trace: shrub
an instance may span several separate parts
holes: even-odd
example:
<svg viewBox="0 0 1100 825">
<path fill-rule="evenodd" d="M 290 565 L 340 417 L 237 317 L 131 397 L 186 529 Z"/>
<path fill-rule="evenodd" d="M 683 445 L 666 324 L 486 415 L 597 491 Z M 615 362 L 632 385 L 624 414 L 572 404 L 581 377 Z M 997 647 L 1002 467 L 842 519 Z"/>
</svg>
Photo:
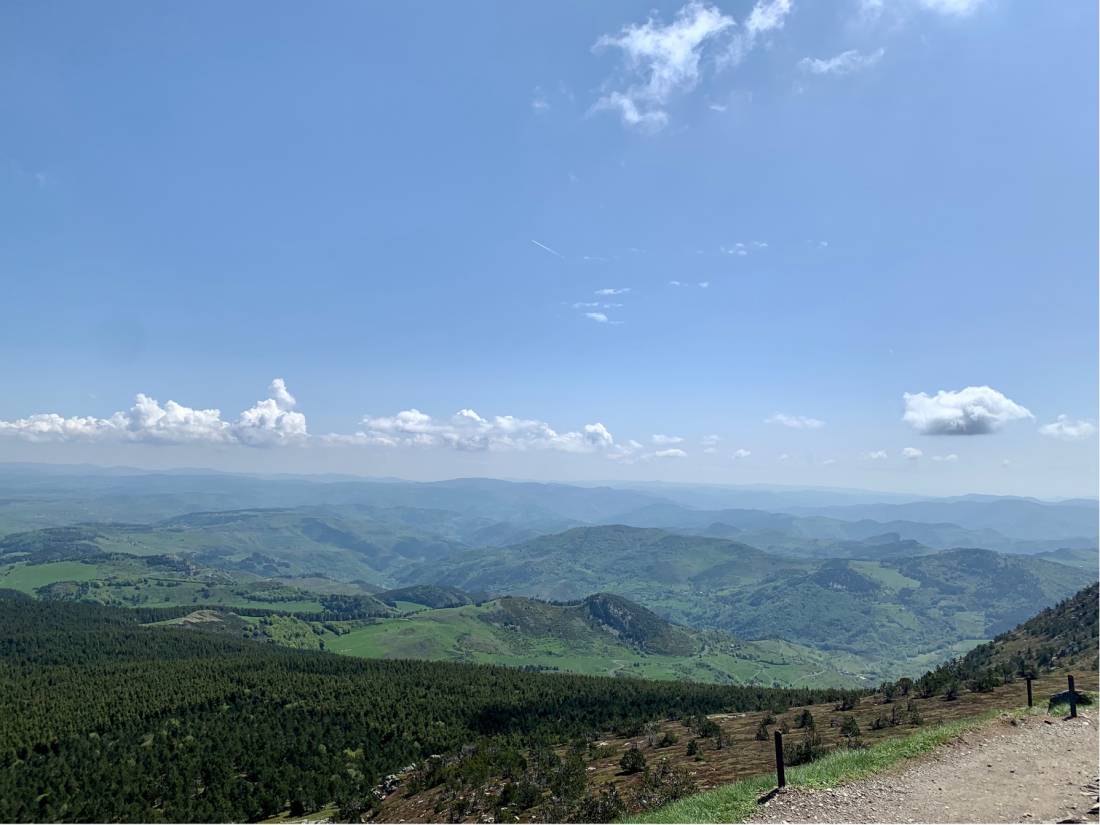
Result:
<svg viewBox="0 0 1100 825">
<path fill-rule="evenodd" d="M 637 790 L 634 802 L 641 808 L 646 809 L 666 804 L 697 792 L 696 784 L 685 769 L 680 767 L 673 767 L 667 758 L 661 758 L 653 770 L 647 769 Z"/>
<path fill-rule="evenodd" d="M 811 728 L 806 736 L 799 741 L 784 744 L 783 755 L 785 765 L 792 766 L 808 763 L 827 753 L 827 749 L 816 729 Z"/>
<path fill-rule="evenodd" d="M 640 772 L 646 768 L 646 760 L 644 756 L 637 747 L 632 747 L 626 751 L 620 761 L 620 767 L 625 774 L 634 774 Z"/>
<path fill-rule="evenodd" d="M 858 703 L 856 697 L 852 695 L 845 695 L 834 709 L 838 711 L 846 711 L 855 709 Z"/>
<path fill-rule="evenodd" d="M 857 721 L 854 716 L 849 715 L 845 717 L 840 730 L 842 736 L 850 740 L 860 736 L 861 731 Z"/>
<path fill-rule="evenodd" d="M 625 804 L 614 783 L 608 783 L 603 786 L 598 794 L 594 796 L 589 794 L 570 818 L 572 821 L 584 823 L 604 823 L 616 821 L 625 811 Z"/>
<path fill-rule="evenodd" d="M 766 723 L 762 720 L 759 725 L 755 734 L 755 739 L 759 741 L 766 741 L 770 736 Z"/>
</svg>

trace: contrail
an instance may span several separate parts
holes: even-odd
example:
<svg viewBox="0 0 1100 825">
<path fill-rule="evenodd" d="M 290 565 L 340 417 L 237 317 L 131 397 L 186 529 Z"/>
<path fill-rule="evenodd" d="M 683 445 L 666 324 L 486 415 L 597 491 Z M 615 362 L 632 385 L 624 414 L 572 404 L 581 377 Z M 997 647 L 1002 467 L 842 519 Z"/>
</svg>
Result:
<svg viewBox="0 0 1100 825">
<path fill-rule="evenodd" d="M 543 244 L 536 240 L 531 239 L 531 243 L 557 257 L 560 259 L 565 260 L 565 257 L 553 249 Z"/>
</svg>

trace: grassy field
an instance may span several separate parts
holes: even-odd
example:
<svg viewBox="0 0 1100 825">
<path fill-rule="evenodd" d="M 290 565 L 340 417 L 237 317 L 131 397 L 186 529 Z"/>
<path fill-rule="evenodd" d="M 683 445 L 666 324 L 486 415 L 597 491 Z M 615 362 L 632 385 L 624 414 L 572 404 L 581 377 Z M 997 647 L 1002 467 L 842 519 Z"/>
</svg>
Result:
<svg viewBox="0 0 1100 825">
<path fill-rule="evenodd" d="M 827 655 L 783 641 L 735 642 L 723 637 L 723 644 L 707 644 L 707 634 L 700 634 L 700 651 L 691 655 L 659 655 L 640 650 L 609 634 L 585 627 L 571 627 L 560 634 L 520 632 L 488 622 L 498 608 L 491 602 L 482 605 L 426 610 L 405 617 L 378 620 L 337 637 L 325 636 L 327 650 L 341 654 L 369 658 L 415 658 L 539 668 L 586 674 L 733 683 L 846 686 L 859 685 L 859 678 L 838 670 Z M 841 656 L 854 670 L 859 667 L 858 659 Z"/>
<path fill-rule="evenodd" d="M 101 574 L 94 565 L 89 565 L 74 561 L 64 561 L 37 565 L 16 564 L 0 567 L 0 588 L 12 589 L 31 594 L 38 588 L 60 581 L 86 582 L 100 578 Z"/>
</svg>

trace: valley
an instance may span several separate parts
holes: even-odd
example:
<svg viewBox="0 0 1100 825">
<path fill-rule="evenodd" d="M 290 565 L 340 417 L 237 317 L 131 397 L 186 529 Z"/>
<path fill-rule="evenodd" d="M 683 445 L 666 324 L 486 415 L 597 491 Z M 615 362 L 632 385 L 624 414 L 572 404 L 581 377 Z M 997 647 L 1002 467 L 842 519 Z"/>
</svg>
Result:
<svg viewBox="0 0 1100 825">
<path fill-rule="evenodd" d="M 927 667 L 965 651 L 1098 578 L 1095 539 L 1080 537 L 1088 504 L 1044 505 L 1029 501 L 951 501 L 870 513 L 941 518 L 955 511 L 968 526 L 912 522 L 911 539 L 896 530 L 901 522 L 868 522 L 868 505 L 831 505 L 817 510 L 850 515 L 858 520 L 747 509 L 697 509 L 646 491 L 466 480 L 433 484 L 255 479 L 235 476 L 96 476 L 79 491 L 74 478 L 8 469 L 0 478 L 8 494 L 0 510 L 10 522 L 29 522 L 45 500 L 74 514 L 105 513 L 148 521 L 82 521 L 0 534 L 0 586 L 50 600 L 89 601 L 122 607 L 171 609 L 175 619 L 192 610 L 211 609 L 243 618 L 250 637 L 357 656 L 506 664 L 544 670 L 770 685 L 867 685 Z M 652 650 L 585 623 L 559 602 L 581 603 L 598 593 L 621 597 L 690 640 L 674 651 Z M 991 537 L 1031 545 L 1028 553 L 935 545 L 955 537 Z M 1053 550 L 1028 527 L 1016 537 L 1010 532 L 1037 512 L 1065 544 Z M 210 504 L 210 491 L 219 491 L 227 508 L 165 515 L 170 509 Z M 805 494 L 792 494 L 790 510 L 805 511 Z M 724 495 L 734 505 L 745 495 L 733 488 Z M 404 594 L 387 602 L 375 597 L 388 590 Z M 701 501 L 712 504 L 722 492 L 710 489 Z M 610 519 L 611 524 L 577 525 L 588 519 Z M 263 498 L 286 506 L 254 507 Z"/>
</svg>

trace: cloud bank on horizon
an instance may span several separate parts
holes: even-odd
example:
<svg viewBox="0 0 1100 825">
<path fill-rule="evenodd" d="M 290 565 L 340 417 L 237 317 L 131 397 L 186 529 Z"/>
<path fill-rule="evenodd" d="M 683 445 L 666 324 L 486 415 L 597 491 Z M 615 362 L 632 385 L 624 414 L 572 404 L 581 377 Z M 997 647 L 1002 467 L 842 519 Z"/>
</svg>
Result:
<svg viewBox="0 0 1100 825">
<path fill-rule="evenodd" d="M 504 415 L 485 417 L 468 407 L 443 420 L 413 408 L 388 416 L 364 416 L 355 432 L 315 435 L 308 432 L 305 414 L 297 410 L 297 401 L 281 377 L 269 384 L 269 397 L 242 411 L 235 420 L 225 420 L 218 409 L 196 409 L 171 400 L 163 404 L 140 392 L 131 408 L 104 418 L 43 413 L 13 420 L 0 420 L 0 436 L 38 443 L 139 443 L 153 445 L 201 444 L 258 448 L 299 446 L 443 449 L 465 452 L 524 452 L 545 451 L 577 455 L 599 455 L 623 463 L 688 458 L 683 436 L 658 433 L 649 436 L 650 450 L 635 439 L 619 440 L 599 421 L 561 432 L 543 420 Z M 904 422 L 922 435 L 986 435 L 999 431 L 1006 423 L 1033 418 L 1032 412 L 989 386 L 972 386 L 956 391 L 904 394 Z M 1097 432 L 1093 423 L 1060 415 L 1056 421 L 1037 428 L 1040 435 L 1067 441 L 1087 439 Z M 826 423 L 813 417 L 776 413 L 763 421 L 810 434 L 820 432 Z M 921 449 L 906 445 L 897 452 L 903 462 L 913 464 L 925 456 Z M 721 437 L 711 433 L 700 438 L 703 455 L 715 455 Z M 889 460 L 890 452 L 880 449 L 863 453 L 861 458 L 877 463 Z M 730 455 L 738 463 L 753 456 L 753 450 L 741 446 Z M 958 462 L 958 454 L 933 455 L 930 460 L 942 464 Z M 828 457 L 820 465 L 832 466 L 839 460 Z"/>
</svg>

